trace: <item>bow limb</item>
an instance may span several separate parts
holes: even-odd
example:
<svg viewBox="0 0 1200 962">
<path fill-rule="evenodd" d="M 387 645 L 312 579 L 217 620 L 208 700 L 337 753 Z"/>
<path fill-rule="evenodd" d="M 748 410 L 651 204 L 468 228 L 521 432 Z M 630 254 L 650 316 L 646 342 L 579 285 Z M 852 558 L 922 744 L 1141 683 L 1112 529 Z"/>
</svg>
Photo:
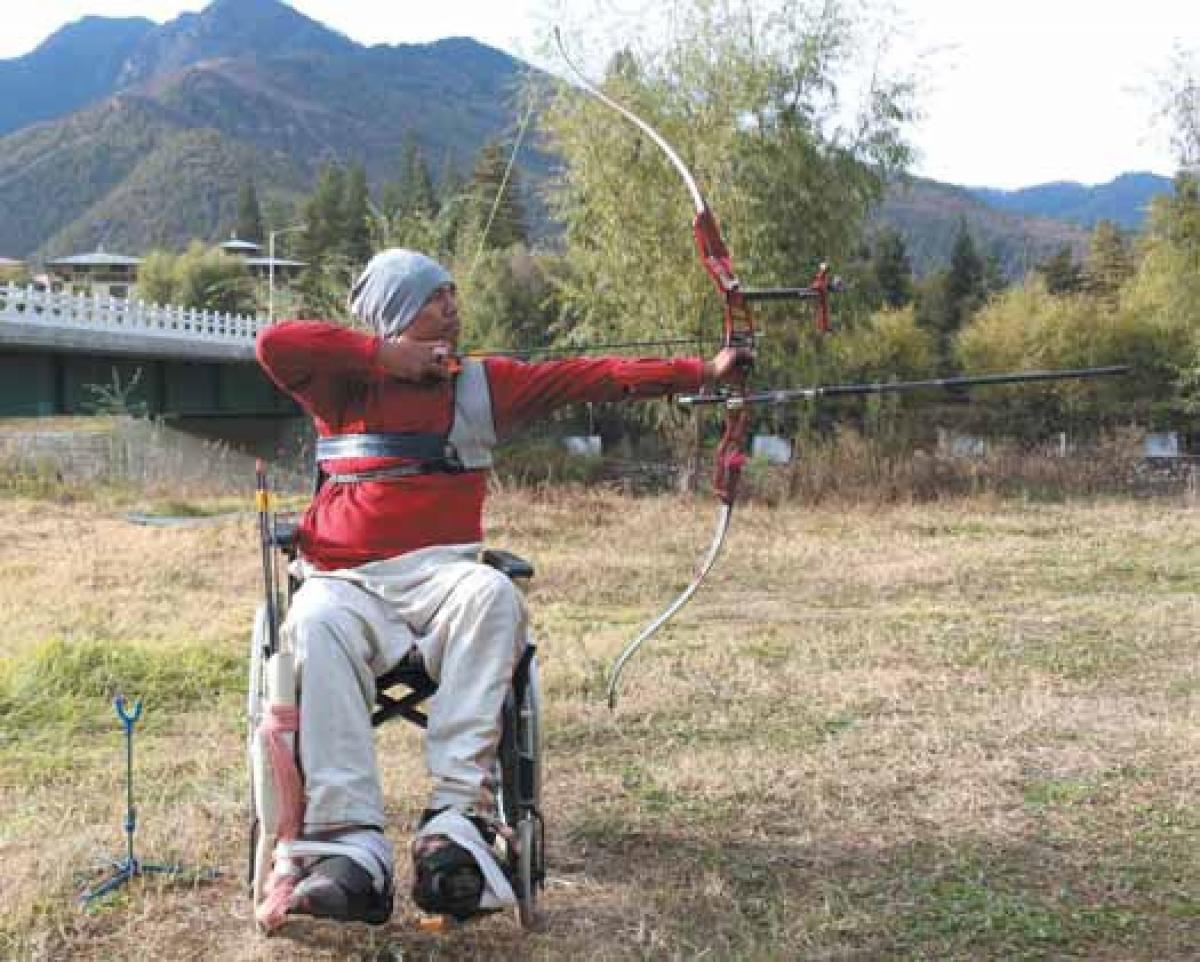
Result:
<svg viewBox="0 0 1200 962">
<path fill-rule="evenodd" d="M 708 551 L 692 580 L 674 601 L 642 629 L 639 633 L 624 649 L 614 663 L 608 687 L 608 704 L 610 709 L 615 708 L 621 676 L 626 665 L 641 647 L 664 624 L 686 605 L 714 566 L 722 549 L 732 516 L 732 503 L 721 503 L 712 541 Z"/>
<path fill-rule="evenodd" d="M 559 28 L 555 26 L 554 31 L 556 43 L 562 57 L 583 88 L 597 99 L 626 118 L 654 142 L 664 153 L 683 179 L 692 198 L 697 215 L 707 209 L 707 204 L 692 174 L 675 150 L 656 130 L 626 107 L 606 94 L 592 83 L 568 55 Z"/>
<path fill-rule="evenodd" d="M 651 125 L 592 84 L 566 53 L 560 31 L 556 27 L 555 36 L 560 53 L 585 90 L 626 119 L 656 144 L 679 174 L 689 193 L 694 209 L 693 236 L 702 265 L 722 299 L 724 309 L 722 347 L 752 349 L 754 344 L 753 318 L 716 219 L 690 170 L 673 147 Z M 714 566 L 722 550 L 731 521 L 742 468 L 746 460 L 743 450 L 750 412 L 738 399 L 744 396 L 752 366 L 751 354 L 747 353 L 731 382 L 731 393 L 726 402 L 725 428 L 716 455 L 714 490 L 721 502 L 710 547 L 689 585 L 623 649 L 614 664 L 608 690 L 609 707 L 615 707 L 622 671 L 636 652 L 691 599 Z"/>
</svg>

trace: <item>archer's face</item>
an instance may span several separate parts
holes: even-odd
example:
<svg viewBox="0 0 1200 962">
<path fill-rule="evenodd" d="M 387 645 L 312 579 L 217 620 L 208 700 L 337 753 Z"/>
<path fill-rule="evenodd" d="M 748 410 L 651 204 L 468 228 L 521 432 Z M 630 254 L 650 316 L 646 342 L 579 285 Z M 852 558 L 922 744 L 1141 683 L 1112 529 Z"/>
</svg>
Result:
<svg viewBox="0 0 1200 962">
<path fill-rule="evenodd" d="M 444 284 L 435 290 L 416 315 L 404 332 L 404 336 L 416 341 L 446 341 L 452 349 L 456 348 L 460 332 L 460 322 L 458 309 L 456 287 L 452 284 Z"/>
</svg>

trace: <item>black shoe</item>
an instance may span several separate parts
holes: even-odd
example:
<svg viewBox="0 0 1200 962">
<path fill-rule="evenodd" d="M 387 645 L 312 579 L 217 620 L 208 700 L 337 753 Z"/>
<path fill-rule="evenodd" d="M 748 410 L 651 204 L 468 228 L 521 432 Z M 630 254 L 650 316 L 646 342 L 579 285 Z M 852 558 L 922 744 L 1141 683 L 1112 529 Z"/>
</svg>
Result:
<svg viewBox="0 0 1200 962">
<path fill-rule="evenodd" d="M 463 847 L 440 835 L 421 840 L 427 847 L 414 856 L 414 882 L 411 896 L 417 906 L 427 913 L 450 915 L 460 922 L 481 913 L 480 903 L 485 887 L 483 875 L 473 855 Z"/>
<path fill-rule="evenodd" d="M 393 909 L 393 889 L 391 879 L 386 879 L 383 891 L 377 891 L 370 873 L 347 855 L 333 855 L 322 858 L 315 863 L 293 892 L 289 913 L 347 922 L 364 922 L 377 925 L 389 921 Z"/>
</svg>

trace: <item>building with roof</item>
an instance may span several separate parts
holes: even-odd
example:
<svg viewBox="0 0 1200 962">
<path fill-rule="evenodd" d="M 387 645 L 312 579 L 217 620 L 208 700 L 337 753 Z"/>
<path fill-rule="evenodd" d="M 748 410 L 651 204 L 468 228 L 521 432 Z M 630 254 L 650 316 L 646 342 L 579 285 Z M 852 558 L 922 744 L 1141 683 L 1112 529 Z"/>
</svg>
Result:
<svg viewBox="0 0 1200 962">
<path fill-rule="evenodd" d="M 230 239 L 218 245 L 221 250 L 229 254 L 241 257 L 245 262 L 248 271 L 257 281 L 270 282 L 272 273 L 275 285 L 284 287 L 289 286 L 303 271 L 308 266 L 306 262 L 273 256 L 269 253 L 264 256 L 262 245 L 239 238 L 232 233 Z"/>
<path fill-rule="evenodd" d="M 254 242 L 238 238 L 235 233 L 231 233 L 229 240 L 218 245 L 219 249 L 229 254 L 245 257 L 261 255 L 262 245 Z"/>
<path fill-rule="evenodd" d="M 72 293 L 98 295 L 119 298 L 129 298 L 133 296 L 137 281 L 137 271 L 142 262 L 142 258 L 106 252 L 102 247 L 91 253 L 70 256 L 49 261 L 45 266 L 53 290 L 67 290 Z"/>
</svg>

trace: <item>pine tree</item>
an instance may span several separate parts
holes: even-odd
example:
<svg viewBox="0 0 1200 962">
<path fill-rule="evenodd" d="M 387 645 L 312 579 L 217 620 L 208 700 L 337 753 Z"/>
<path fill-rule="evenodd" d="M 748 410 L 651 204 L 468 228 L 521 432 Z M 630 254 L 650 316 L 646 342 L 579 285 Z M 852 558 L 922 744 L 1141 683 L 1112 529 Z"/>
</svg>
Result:
<svg viewBox="0 0 1200 962">
<path fill-rule="evenodd" d="M 438 199 L 438 214 L 433 226 L 434 240 L 431 247 L 447 258 L 452 258 L 455 253 L 463 249 L 462 244 L 471 228 L 474 206 L 464 176 L 449 155 L 443 165 L 436 192 Z"/>
<path fill-rule="evenodd" d="M 432 176 L 419 144 L 413 143 L 407 146 L 404 166 L 407 192 L 407 213 L 428 217 L 436 217 L 439 212 L 439 203 Z"/>
<path fill-rule="evenodd" d="M 509 168 L 511 150 L 499 141 L 491 141 L 483 146 L 477 156 L 471 179 L 472 214 L 475 226 L 484 233 L 483 242 L 487 248 L 505 249 L 515 244 L 527 242 L 527 232 L 524 209 L 520 197 L 520 181 L 516 167 Z"/>
<path fill-rule="evenodd" d="M 356 270 L 365 264 L 371 255 L 370 216 L 369 194 L 365 171 L 361 164 L 355 164 L 347 171 L 338 213 L 338 229 L 341 252 L 352 269 Z"/>
<path fill-rule="evenodd" d="M 961 222 L 952 249 L 949 267 L 928 279 L 922 288 L 918 300 L 917 315 L 918 323 L 934 332 L 943 371 L 952 369 L 952 352 L 954 338 L 973 312 L 981 306 L 987 295 L 987 265 L 979 253 L 966 222 Z"/>
<path fill-rule="evenodd" d="M 307 228 L 300 236 L 300 259 L 308 264 L 299 284 L 305 310 L 317 316 L 334 316 L 343 306 L 349 272 L 346 265 L 343 247 L 343 220 L 346 173 L 340 165 L 333 163 L 322 168 L 314 191 L 303 204 L 303 221 Z"/>
<path fill-rule="evenodd" d="M 239 239 L 261 244 L 265 236 L 262 212 L 253 179 L 244 181 L 239 190 L 237 223 L 235 233 Z"/>
<path fill-rule="evenodd" d="M 441 201 L 419 143 L 409 137 L 406 141 L 396 179 L 385 182 L 380 191 L 380 202 L 375 223 L 380 241 L 387 246 L 399 245 L 424 249 L 436 255 L 438 230 L 435 222 L 441 213 Z"/>
<path fill-rule="evenodd" d="M 878 236 L 872 253 L 870 271 L 883 303 L 892 308 L 900 308 L 909 303 L 913 297 L 912 270 L 903 235 L 895 228 L 885 228 Z"/>
<path fill-rule="evenodd" d="M 1096 226 L 1091 236 L 1086 265 L 1087 286 L 1090 292 L 1108 301 L 1113 301 L 1122 285 L 1133 274 L 1134 266 L 1128 244 L 1117 225 L 1110 220 L 1101 220 Z"/>
<path fill-rule="evenodd" d="M 321 169 L 316 187 L 303 206 L 303 221 L 306 226 L 301 243 L 302 259 L 315 266 L 325 263 L 338 252 L 342 238 L 341 221 L 345 188 L 345 173 L 342 167 L 336 164 L 328 164 Z"/>
<path fill-rule="evenodd" d="M 1056 253 L 1036 266 L 1036 271 L 1043 276 L 1048 293 L 1057 295 L 1078 293 L 1084 288 L 1084 274 L 1082 266 L 1075 260 L 1070 245 L 1063 245 Z"/>
<path fill-rule="evenodd" d="M 961 222 L 952 249 L 947 280 L 947 292 L 954 309 L 954 328 L 959 327 L 970 313 L 980 304 L 986 293 L 984 260 L 979 253 L 973 237 L 965 222 Z"/>
</svg>

